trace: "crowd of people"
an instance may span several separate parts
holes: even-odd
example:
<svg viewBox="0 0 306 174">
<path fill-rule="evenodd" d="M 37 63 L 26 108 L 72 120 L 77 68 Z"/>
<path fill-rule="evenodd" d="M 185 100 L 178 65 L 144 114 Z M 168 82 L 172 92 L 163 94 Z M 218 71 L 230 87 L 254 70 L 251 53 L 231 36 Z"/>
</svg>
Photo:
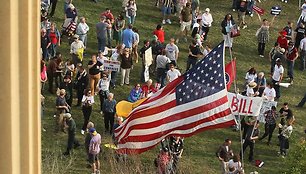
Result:
<svg viewBox="0 0 306 174">
<path fill-rule="evenodd" d="M 186 64 L 186 71 L 193 67 L 197 62 L 211 51 L 208 34 L 213 25 L 222 27 L 219 35 L 223 35 L 225 46 L 231 51 L 233 47 L 233 41 L 238 31 L 247 28 L 247 16 L 254 16 L 253 7 L 256 0 L 233 0 L 232 10 L 238 12 L 238 22 L 236 23 L 232 14 L 227 13 L 222 21 L 215 22 L 209 8 L 200 12 L 200 0 L 156 0 L 156 7 L 161 9 L 162 17 L 161 21 L 152 32 L 152 39 L 143 41 L 143 47 L 139 47 L 141 37 L 138 32 L 136 19 L 137 9 L 137 0 L 122 0 L 122 11 L 115 18 L 110 8 L 106 8 L 100 15 L 100 19 L 93 29 L 86 24 L 86 17 L 80 17 L 77 8 L 73 4 L 73 0 L 64 0 L 64 14 L 65 18 L 62 27 L 57 27 L 52 18 L 55 14 L 57 0 L 53 1 L 43 3 L 51 6 L 51 12 L 46 8 L 42 8 L 41 21 L 41 92 L 43 100 L 46 90 L 51 94 L 56 94 L 55 116 L 57 120 L 56 130 L 68 132 L 68 142 L 67 149 L 64 155 L 69 155 L 73 147 L 79 147 L 79 142 L 75 139 L 76 125 L 70 111 L 81 107 L 84 119 L 80 133 L 85 136 L 86 151 L 93 173 L 100 173 L 99 155 L 101 140 L 101 136 L 95 128 L 91 120 L 94 105 L 100 105 L 99 112 L 104 118 L 104 133 L 113 136 L 114 129 L 122 123 L 123 118 L 116 116 L 116 98 L 113 92 L 115 88 L 120 88 L 124 85 L 133 87 L 126 99 L 132 103 L 150 96 L 180 76 L 182 69 L 178 64 L 180 53 L 179 42 L 190 42 Z M 257 73 L 255 67 L 250 68 L 246 74 L 242 94 L 251 97 L 261 97 L 269 101 L 279 101 L 281 94 L 281 83 L 288 81 L 292 86 L 294 78 L 293 70 L 296 59 L 300 58 L 300 70 L 305 71 L 306 43 L 306 31 L 305 27 L 306 1 L 301 8 L 302 12 L 295 30 L 291 21 L 286 26 L 279 31 L 279 37 L 275 39 L 275 45 L 269 52 L 268 57 L 271 63 L 270 71 Z M 254 161 L 254 145 L 257 138 L 260 142 L 268 135 L 267 145 L 271 145 L 271 140 L 275 127 L 279 126 L 279 135 L 280 155 L 286 157 L 293 123 L 295 119 L 286 102 L 278 114 L 274 105 L 265 114 L 265 133 L 260 137 L 258 127 L 260 123 L 252 118 L 246 117 L 240 122 L 243 129 L 243 148 L 240 154 L 234 154 L 230 148 L 231 140 L 227 139 L 217 152 L 217 156 L 222 164 L 222 173 L 243 173 L 240 158 L 246 148 L 250 147 L 249 161 Z M 170 137 L 165 140 L 168 144 L 162 143 L 161 151 L 156 161 L 159 173 L 166 173 L 166 168 L 171 158 L 175 167 L 182 152 L 183 140 L 179 137 Z M 266 44 L 270 39 L 269 29 L 275 21 L 275 15 L 269 23 L 267 19 L 261 20 L 261 25 L 256 34 L 258 45 L 258 55 L 262 58 L 266 57 L 265 50 Z M 97 54 L 92 54 L 88 62 L 84 58 L 88 49 L 87 39 L 90 30 L 94 30 L 96 34 Z M 163 25 L 178 24 L 174 21 L 179 21 L 178 32 L 167 41 Z M 65 61 L 62 55 L 57 49 L 65 39 L 66 37 L 71 48 L 65 52 L 70 53 L 71 57 Z M 120 70 L 110 70 L 106 65 L 107 61 L 120 62 Z M 141 75 L 134 75 L 133 66 L 141 61 Z M 137 84 L 130 85 L 130 75 L 139 76 Z M 150 48 L 152 52 L 152 61 L 148 60 L 146 53 Z M 306 95 L 297 106 L 302 107 L 306 101 Z M 281 122 L 277 125 L 277 117 L 281 117 Z M 285 69 L 287 70 L 287 78 L 283 77 Z M 265 74 L 271 74 L 271 79 L 266 78 Z M 77 98 L 77 103 L 73 105 L 73 98 Z M 281 64 L 287 63 L 286 68 Z M 119 87 L 117 80 L 120 76 Z M 173 152 L 178 155 L 170 156 Z M 95 102 L 99 98 L 100 103 Z"/>
</svg>

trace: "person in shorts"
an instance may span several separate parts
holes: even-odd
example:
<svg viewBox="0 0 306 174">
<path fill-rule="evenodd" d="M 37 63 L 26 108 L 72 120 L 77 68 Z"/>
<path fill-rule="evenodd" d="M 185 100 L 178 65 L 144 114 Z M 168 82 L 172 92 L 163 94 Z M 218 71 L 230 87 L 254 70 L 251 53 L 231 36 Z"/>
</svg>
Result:
<svg viewBox="0 0 306 174">
<path fill-rule="evenodd" d="M 90 141 L 89 148 L 89 161 L 92 165 L 92 174 L 100 174 L 100 164 L 99 157 L 100 149 L 101 139 L 101 135 L 98 133 L 97 132 L 95 128 L 90 128 L 89 131 L 92 137 Z"/>
<path fill-rule="evenodd" d="M 180 27 L 180 33 L 179 37 L 176 41 L 176 43 L 178 43 L 181 36 L 182 37 L 185 33 L 184 41 L 187 42 L 187 35 L 191 28 L 192 18 L 192 11 L 190 2 L 187 2 L 186 5 L 187 6 L 183 8 L 181 12 L 180 19 L 181 26 Z"/>
<path fill-rule="evenodd" d="M 172 0 L 164 0 L 163 2 L 162 11 L 163 17 L 162 24 L 167 24 L 165 23 L 171 24 L 170 16 L 171 12 L 171 8 Z"/>
</svg>

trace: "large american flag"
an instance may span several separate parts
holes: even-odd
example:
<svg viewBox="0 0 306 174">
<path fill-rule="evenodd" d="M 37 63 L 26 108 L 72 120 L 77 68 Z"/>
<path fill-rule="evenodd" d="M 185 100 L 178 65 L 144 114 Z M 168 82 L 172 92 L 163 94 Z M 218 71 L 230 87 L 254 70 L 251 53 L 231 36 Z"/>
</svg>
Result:
<svg viewBox="0 0 306 174">
<path fill-rule="evenodd" d="M 163 138 L 170 136 L 175 136 L 188 137 L 204 130 L 228 127 L 235 124 L 234 118 L 231 114 L 228 102 L 224 73 L 224 41 L 215 48 L 204 58 L 183 75 L 179 77 L 157 92 L 132 111 L 122 125 L 115 130 L 115 136 L 118 142 L 118 153 L 134 154 L 141 153 L 152 148 L 160 142 Z"/>
</svg>

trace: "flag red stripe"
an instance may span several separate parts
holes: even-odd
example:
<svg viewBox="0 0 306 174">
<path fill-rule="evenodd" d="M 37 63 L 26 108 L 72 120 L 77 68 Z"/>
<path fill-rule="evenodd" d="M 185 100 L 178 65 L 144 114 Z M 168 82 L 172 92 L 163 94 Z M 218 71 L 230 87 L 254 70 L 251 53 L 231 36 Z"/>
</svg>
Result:
<svg viewBox="0 0 306 174">
<path fill-rule="evenodd" d="M 193 135 L 203 131 L 206 130 L 212 129 L 223 128 L 228 127 L 234 124 L 235 124 L 234 120 L 230 120 L 230 121 L 217 124 L 208 126 L 206 127 L 201 128 L 191 133 L 187 134 L 173 134 L 173 136 L 189 137 Z M 144 148 L 135 149 L 125 148 L 118 149 L 117 152 L 123 154 L 139 154 L 148 150 L 149 150 L 157 145 L 158 143 L 151 146 Z"/>
<path fill-rule="evenodd" d="M 203 119 L 199 120 L 196 120 L 196 121 L 189 124 L 184 125 L 176 127 L 174 127 L 170 129 L 165 131 L 161 131 L 157 133 L 149 134 L 149 133 L 144 135 L 136 136 L 129 136 L 125 138 L 121 139 L 121 144 L 124 144 L 124 142 L 143 142 L 148 141 L 153 139 L 157 139 L 161 137 L 161 136 L 169 133 L 173 131 L 174 130 L 187 130 L 197 126 L 203 123 L 211 121 L 216 119 L 221 118 L 230 114 L 231 114 L 231 110 L 230 109 L 226 109 L 226 110 L 220 112 Z M 179 116 L 182 114 L 178 114 Z M 159 125 L 162 124 L 161 122 Z"/>
<path fill-rule="evenodd" d="M 205 104 L 207 105 L 202 105 L 198 107 L 188 110 L 168 116 L 162 119 L 152 122 L 147 122 L 143 124 L 131 125 L 129 127 L 125 134 L 121 139 L 120 137 L 121 140 L 127 137 L 127 135 L 129 135 L 132 130 L 143 129 L 148 129 L 152 128 L 157 127 L 166 123 L 167 124 L 168 124 L 175 121 L 186 118 L 191 117 L 197 114 L 208 111 L 209 110 L 225 103 L 228 101 L 227 96 L 224 97 L 211 103 Z M 167 104 L 162 106 L 166 108 L 166 110 L 170 109 Z M 151 108 L 155 110 L 153 111 L 158 110 L 155 108 Z M 121 135 L 120 133 L 118 137 L 122 136 Z M 146 134 L 146 136 L 148 135 L 150 134 Z M 151 135 L 150 137 L 147 138 L 151 138 Z M 175 106 L 176 105 L 172 106 L 175 107 Z"/>
</svg>

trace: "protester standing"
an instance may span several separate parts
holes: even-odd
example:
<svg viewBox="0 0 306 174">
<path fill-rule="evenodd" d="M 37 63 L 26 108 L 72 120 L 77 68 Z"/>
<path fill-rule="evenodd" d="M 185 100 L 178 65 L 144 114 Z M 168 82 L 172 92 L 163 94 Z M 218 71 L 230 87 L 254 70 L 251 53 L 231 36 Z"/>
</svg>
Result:
<svg viewBox="0 0 306 174">
<path fill-rule="evenodd" d="M 276 65 L 275 65 L 272 77 L 272 81 L 274 86 L 274 88 L 276 92 L 276 98 L 274 99 L 278 100 L 279 99 L 281 95 L 280 93 L 280 89 L 279 82 L 280 84 L 283 78 L 284 69 L 282 65 L 282 63 L 279 57 L 276 61 Z"/>
<path fill-rule="evenodd" d="M 114 95 L 113 93 L 109 93 L 108 95 L 108 99 L 104 101 L 102 109 L 104 117 L 104 119 L 105 133 L 109 132 L 110 134 L 111 136 L 113 132 L 114 121 L 114 117 L 116 112 L 116 105 L 117 103 L 115 99 L 114 100 Z"/>
<path fill-rule="evenodd" d="M 218 158 L 221 164 L 221 173 L 224 174 L 228 174 L 225 172 L 228 172 L 228 164 L 229 160 L 233 157 L 233 152 L 231 148 L 232 141 L 230 139 L 226 139 L 224 142 L 219 148 L 216 153 L 216 155 Z"/>
<path fill-rule="evenodd" d="M 88 75 L 86 71 L 82 65 L 83 64 L 78 64 L 78 70 L 75 81 L 75 87 L 77 91 L 77 105 L 75 106 L 81 106 L 82 96 L 83 98 L 84 91 L 87 87 L 89 83 Z"/>
<path fill-rule="evenodd" d="M 89 79 L 90 89 L 92 93 L 93 96 L 97 91 L 95 89 L 97 85 L 99 80 L 100 80 L 100 71 L 102 64 L 99 60 L 98 62 L 97 59 L 96 55 L 92 55 L 92 57 L 90 61 L 88 63 L 89 75 Z"/>
<path fill-rule="evenodd" d="M 288 45 L 288 51 L 286 53 L 287 69 L 288 69 L 287 74 L 290 81 L 288 82 L 292 84 L 293 84 L 293 73 L 295 60 L 298 58 L 298 52 L 297 48 L 294 47 L 294 44 L 291 40 Z"/>
<path fill-rule="evenodd" d="M 204 36 L 204 41 L 206 41 L 208 36 L 209 31 L 213 21 L 213 18 L 210 12 L 210 9 L 208 8 L 206 8 L 205 11 L 202 16 L 202 32 Z"/>
<path fill-rule="evenodd" d="M 266 137 L 267 136 L 268 136 L 268 140 L 267 145 L 270 145 L 272 136 L 274 131 L 276 127 L 276 120 L 278 117 L 278 116 L 276 112 L 276 107 L 274 106 L 272 106 L 270 110 L 269 110 L 264 113 L 265 119 L 265 131 L 263 135 L 259 140 L 260 141 Z"/>
<path fill-rule="evenodd" d="M 92 106 L 94 103 L 94 98 L 91 94 L 91 93 L 90 89 L 86 89 L 85 91 L 84 89 L 84 94 L 82 98 L 82 109 L 84 120 L 81 132 L 81 133 L 83 136 L 86 131 L 87 125 L 90 119 L 90 118 L 92 111 Z"/>
<path fill-rule="evenodd" d="M 222 30 L 221 31 L 223 35 L 223 39 L 225 44 L 225 47 L 227 47 L 231 49 L 232 47 L 233 42 L 233 38 L 231 36 L 231 31 L 234 25 L 235 25 L 235 21 L 234 21 L 232 16 L 231 14 L 227 14 L 224 18 L 224 19 L 221 23 Z"/>
<path fill-rule="evenodd" d="M 89 27 L 86 22 L 86 18 L 85 17 L 81 17 L 80 19 L 80 23 L 78 24 L 76 32 L 78 36 L 79 34 L 79 39 L 83 42 L 84 46 L 84 49 L 88 48 L 87 47 L 87 34 L 89 30 Z"/>
</svg>

